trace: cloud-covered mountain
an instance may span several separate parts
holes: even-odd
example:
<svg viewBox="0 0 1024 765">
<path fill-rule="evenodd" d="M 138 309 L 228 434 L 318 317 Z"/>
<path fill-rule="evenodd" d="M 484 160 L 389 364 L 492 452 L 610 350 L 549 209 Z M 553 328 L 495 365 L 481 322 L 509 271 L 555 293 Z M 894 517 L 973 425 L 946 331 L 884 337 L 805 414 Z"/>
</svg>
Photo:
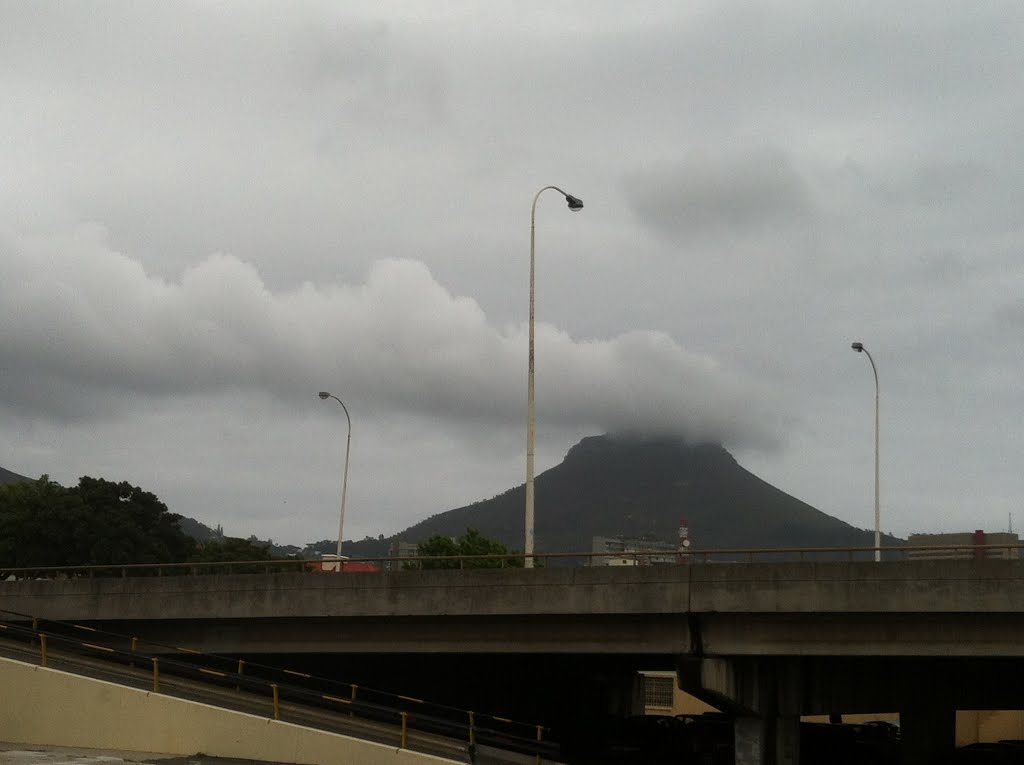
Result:
<svg viewBox="0 0 1024 765">
<path fill-rule="evenodd" d="M 842 546 L 867 546 L 873 544 L 873 531 L 861 530 L 826 514 L 776 488 L 744 469 L 724 448 L 716 444 L 689 444 L 677 438 L 603 435 L 584 439 L 570 449 L 562 463 L 536 477 L 536 552 L 577 552 L 589 550 L 593 536 L 643 537 L 668 542 L 676 540 L 681 519 L 687 518 L 694 549 Z M 392 538 L 417 543 L 435 534 L 458 536 L 470 526 L 516 550 L 523 548 L 524 486 L 518 486 L 493 498 L 432 516 Z M 384 554 L 389 539 L 380 544 L 368 541 L 351 544 L 345 549 L 350 556 Z"/>
</svg>

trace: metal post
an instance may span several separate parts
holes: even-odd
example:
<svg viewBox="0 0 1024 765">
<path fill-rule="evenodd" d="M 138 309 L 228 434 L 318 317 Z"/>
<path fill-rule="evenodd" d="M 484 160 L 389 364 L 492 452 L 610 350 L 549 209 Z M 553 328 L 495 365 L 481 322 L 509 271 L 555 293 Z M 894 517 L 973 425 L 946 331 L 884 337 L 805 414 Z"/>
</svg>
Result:
<svg viewBox="0 0 1024 765">
<path fill-rule="evenodd" d="M 577 211 L 584 206 L 579 199 L 568 194 L 555 186 L 545 186 L 536 193 L 531 208 L 529 288 L 528 339 L 527 444 L 526 464 L 524 567 L 533 569 L 534 535 L 534 454 L 535 432 L 535 222 L 537 201 L 545 190 L 552 189 L 562 194 L 566 199 L 571 210 Z"/>
<path fill-rule="evenodd" d="M 351 438 L 351 420 L 348 409 L 342 401 L 337 397 L 327 392 L 321 392 L 317 395 L 322 399 L 332 398 L 338 402 L 342 407 L 345 413 L 348 427 L 343 474 L 343 480 L 340 511 L 338 537 L 336 551 L 338 562 L 338 571 L 342 571 L 341 559 L 344 523 L 346 507 L 347 483 Z"/>
<path fill-rule="evenodd" d="M 880 563 L 880 488 L 879 471 L 880 449 L 879 439 L 880 421 L 879 411 L 880 405 L 879 387 L 877 369 L 869 353 L 868 358 L 871 363 L 875 379 L 875 449 L 874 472 L 874 510 L 875 532 L 874 536 L 875 554 L 875 561 Z"/>
<path fill-rule="evenodd" d="M 874 360 L 867 348 L 860 342 L 855 342 L 850 346 L 853 350 L 864 353 L 868 358 L 872 368 L 875 385 L 875 444 L 874 467 L 874 513 L 875 517 L 874 540 L 875 553 L 874 558 L 875 562 L 880 562 L 880 498 L 879 475 L 879 404 L 880 398 L 878 374 Z"/>
</svg>

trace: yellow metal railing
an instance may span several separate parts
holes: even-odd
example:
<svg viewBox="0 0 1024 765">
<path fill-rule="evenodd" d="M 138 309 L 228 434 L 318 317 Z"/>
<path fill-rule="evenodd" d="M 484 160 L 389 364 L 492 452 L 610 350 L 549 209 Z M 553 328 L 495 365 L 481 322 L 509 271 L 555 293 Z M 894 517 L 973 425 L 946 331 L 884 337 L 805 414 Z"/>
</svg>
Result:
<svg viewBox="0 0 1024 765">
<path fill-rule="evenodd" d="M 399 727 L 399 746 L 408 749 L 411 732 L 419 728 L 467 742 L 469 752 L 474 752 L 482 740 L 499 747 L 512 743 L 514 750 L 535 755 L 538 764 L 544 755 L 553 756 L 558 746 L 544 740 L 544 726 L 432 703 L 417 697 L 386 692 L 317 677 L 307 672 L 248 663 L 244 660 L 205 654 L 189 647 L 161 645 L 135 636 L 126 636 L 102 631 L 92 626 L 46 620 L 0 610 L 0 618 L 7 617 L 8 623 L 0 623 L 0 637 L 19 639 L 38 646 L 40 666 L 52 667 L 54 646 L 133 667 L 142 660 L 149 662 L 152 693 L 163 693 L 163 677 L 168 673 L 243 691 L 270 691 L 272 719 L 281 721 L 284 696 L 299 704 L 310 701 L 328 702 L 345 711 L 345 717 L 366 716 L 379 720 L 389 714 Z M 327 683 L 347 688 L 347 695 L 310 689 L 255 676 L 252 670 L 271 671 L 284 678 L 313 685 Z M 175 656 L 188 657 L 211 664 L 224 663 L 223 669 L 189 662 Z M 61 654 L 62 668 L 74 659 L 66 652 Z M 89 641 L 81 640 L 75 633 L 89 632 Z M 12 617 L 27 624 L 15 623 Z"/>
</svg>

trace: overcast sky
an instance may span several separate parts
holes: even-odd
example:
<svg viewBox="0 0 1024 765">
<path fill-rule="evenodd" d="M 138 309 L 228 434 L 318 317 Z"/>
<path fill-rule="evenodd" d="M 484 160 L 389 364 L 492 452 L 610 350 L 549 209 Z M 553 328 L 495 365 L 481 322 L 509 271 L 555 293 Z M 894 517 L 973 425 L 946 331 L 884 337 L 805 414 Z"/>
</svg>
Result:
<svg viewBox="0 0 1024 765">
<path fill-rule="evenodd" d="M 353 420 L 345 538 L 394 533 L 433 514 L 499 493 L 524 481 L 530 210 L 536 191 L 551 183 L 585 200 L 585 210 L 572 214 L 557 191 L 542 193 L 537 206 L 537 470 L 549 469 L 582 437 L 611 430 L 676 431 L 696 440 L 721 440 L 741 464 L 776 486 L 857 527 L 873 528 L 874 382 L 868 358 L 849 347 L 861 340 L 873 355 L 880 377 L 882 530 L 896 534 L 1024 527 L 1024 217 L 1024 4 L 1008 2 L 547 2 L 105 2 L 0 2 L 0 467 L 73 485 L 81 475 L 129 481 L 156 493 L 172 510 L 240 535 L 298 544 L 336 536 L 347 423 L 340 406 L 315 394 L 326 389 L 345 402 Z"/>
</svg>

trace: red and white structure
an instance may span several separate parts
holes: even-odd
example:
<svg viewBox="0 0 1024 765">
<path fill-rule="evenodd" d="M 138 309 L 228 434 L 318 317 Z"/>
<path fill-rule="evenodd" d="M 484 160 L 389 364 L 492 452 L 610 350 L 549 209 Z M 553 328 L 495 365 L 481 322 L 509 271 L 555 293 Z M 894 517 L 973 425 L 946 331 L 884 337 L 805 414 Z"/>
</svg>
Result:
<svg viewBox="0 0 1024 765">
<path fill-rule="evenodd" d="M 678 547 L 677 551 L 678 559 L 678 563 L 687 565 L 690 561 L 690 555 L 689 551 L 690 545 L 688 519 L 681 519 L 678 534 Z"/>
</svg>

